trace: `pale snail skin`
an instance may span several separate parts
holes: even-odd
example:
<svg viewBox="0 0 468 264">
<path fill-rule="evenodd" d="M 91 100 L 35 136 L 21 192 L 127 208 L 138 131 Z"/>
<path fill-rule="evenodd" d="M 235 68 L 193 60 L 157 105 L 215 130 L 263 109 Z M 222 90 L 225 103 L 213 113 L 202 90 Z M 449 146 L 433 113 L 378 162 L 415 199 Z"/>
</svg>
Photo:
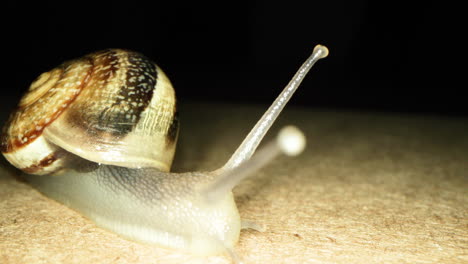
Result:
<svg viewBox="0 0 468 264">
<path fill-rule="evenodd" d="M 252 156 L 264 136 L 311 67 L 320 59 L 329 55 L 326 47 L 317 44 L 312 54 L 252 130 L 227 163 L 221 168 L 212 172 L 169 173 L 174 153 L 178 130 L 174 89 L 160 68 L 140 54 L 122 50 L 108 50 L 94 53 L 66 63 L 39 77 L 31 86 L 28 92 L 21 100 L 17 112 L 13 113 L 3 132 L 1 140 L 2 153 L 12 164 L 27 173 L 23 176 L 35 187 L 48 196 L 76 210 L 95 222 L 99 226 L 131 239 L 189 252 L 198 255 L 212 255 L 227 252 L 235 258 L 233 250 L 243 226 L 233 198 L 232 189 L 241 180 L 268 162 L 281 152 L 291 155 L 298 155 L 305 146 L 305 139 L 299 130 L 290 127 L 281 131 L 276 142 L 270 143 L 256 155 Z M 51 105 L 52 113 L 46 112 Z"/>
</svg>

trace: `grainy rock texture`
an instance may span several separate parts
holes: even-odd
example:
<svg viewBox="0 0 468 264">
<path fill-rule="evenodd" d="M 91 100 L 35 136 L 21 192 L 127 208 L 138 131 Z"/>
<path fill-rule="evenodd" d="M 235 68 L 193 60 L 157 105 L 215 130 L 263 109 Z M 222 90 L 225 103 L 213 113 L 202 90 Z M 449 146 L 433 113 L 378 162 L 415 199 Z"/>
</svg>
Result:
<svg viewBox="0 0 468 264">
<path fill-rule="evenodd" d="M 281 157 L 236 188 L 235 195 L 241 217 L 267 227 L 263 233 L 251 230 L 242 231 L 237 251 L 247 263 L 468 263 L 468 119 L 377 113 L 349 113 L 288 107 L 267 137 L 271 138 L 282 125 L 295 124 L 305 131 L 309 146 L 302 155 L 296 158 Z M 195 257 L 174 251 L 128 241 L 97 227 L 79 214 L 56 202 L 47 198 L 12 176 L 18 173 L 2 158 L 0 165 L 0 263 L 229 263 L 227 256 Z M 199 104 L 187 104 L 180 107 L 181 133 L 174 167 L 174 171 L 209 170 L 222 166 L 267 106 L 252 106 Z"/>
</svg>

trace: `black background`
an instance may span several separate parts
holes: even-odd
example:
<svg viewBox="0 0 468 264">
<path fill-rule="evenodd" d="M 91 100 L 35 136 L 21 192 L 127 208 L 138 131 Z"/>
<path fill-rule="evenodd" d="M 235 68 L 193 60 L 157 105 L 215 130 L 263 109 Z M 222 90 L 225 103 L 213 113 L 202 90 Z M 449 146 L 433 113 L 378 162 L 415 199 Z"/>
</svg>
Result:
<svg viewBox="0 0 468 264">
<path fill-rule="evenodd" d="M 3 83 L 1 112 L 9 111 L 18 100 L 20 95 L 39 74 L 56 66 L 63 61 L 105 48 L 124 48 L 139 51 L 152 59 L 163 68 L 175 86 L 179 101 L 197 101 L 243 103 L 270 103 L 309 55 L 315 45 L 320 43 L 328 46 L 330 53 L 328 58 L 319 62 L 306 79 L 291 103 L 312 108 L 381 111 L 458 116 L 468 116 L 468 111 L 464 96 L 465 84 L 455 84 L 447 73 L 453 65 L 447 61 L 452 38 L 447 20 L 453 7 L 428 1 L 344 1 L 237 1 L 230 4 L 222 1 L 199 2 L 195 1 L 152 1 L 150 5 L 134 1 L 118 2 L 56 2 L 20 3 L 7 1 L 2 10 L 3 44 Z"/>
</svg>

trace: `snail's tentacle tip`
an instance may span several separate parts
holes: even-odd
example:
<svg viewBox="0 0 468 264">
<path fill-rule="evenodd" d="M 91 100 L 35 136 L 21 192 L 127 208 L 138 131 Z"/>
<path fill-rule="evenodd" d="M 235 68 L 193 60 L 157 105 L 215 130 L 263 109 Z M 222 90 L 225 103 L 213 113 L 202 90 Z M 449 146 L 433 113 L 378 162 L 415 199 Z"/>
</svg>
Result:
<svg viewBox="0 0 468 264">
<path fill-rule="evenodd" d="M 322 58 L 324 58 L 328 56 L 329 52 L 328 48 L 326 46 L 322 45 L 319 44 L 314 47 L 313 53 L 319 53 L 319 57 Z"/>
<path fill-rule="evenodd" d="M 305 136 L 301 130 L 294 126 L 287 126 L 282 128 L 278 135 L 277 140 L 278 145 L 283 153 L 289 156 L 295 156 L 300 154 L 304 149 L 306 145 L 306 140 Z"/>
</svg>

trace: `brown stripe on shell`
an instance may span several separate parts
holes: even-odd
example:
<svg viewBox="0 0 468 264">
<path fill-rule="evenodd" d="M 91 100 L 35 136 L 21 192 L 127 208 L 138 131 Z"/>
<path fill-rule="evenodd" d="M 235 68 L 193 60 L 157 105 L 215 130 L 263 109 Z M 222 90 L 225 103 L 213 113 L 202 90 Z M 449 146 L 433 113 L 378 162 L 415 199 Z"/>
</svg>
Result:
<svg viewBox="0 0 468 264">
<path fill-rule="evenodd" d="M 174 105 L 174 114 L 172 122 L 168 130 L 166 140 L 166 146 L 168 147 L 172 147 L 176 142 L 178 136 L 179 126 L 179 119 L 176 105 Z"/>
<path fill-rule="evenodd" d="M 86 90 L 84 90 L 81 96 L 79 109 L 73 109 L 68 116 L 70 122 L 79 126 L 88 134 L 100 137 L 106 137 L 106 135 L 114 137 L 122 138 L 134 129 L 140 119 L 142 113 L 147 107 L 151 100 L 156 83 L 157 75 L 155 64 L 141 54 L 134 52 L 122 50 L 108 50 L 89 55 L 89 57 L 94 58 L 94 72 Z M 81 109 L 87 109 L 87 111 L 82 111 Z"/>
<path fill-rule="evenodd" d="M 142 113 L 147 107 L 151 101 L 157 78 L 156 65 L 143 55 L 133 52 L 128 52 L 126 57 L 123 58 L 125 66 L 124 70 L 125 72 L 117 94 L 113 103 L 100 114 L 99 119 L 99 127 L 104 127 L 106 132 L 110 132 L 115 136 L 122 136 L 132 131 L 140 119 Z"/>
<path fill-rule="evenodd" d="M 4 153 L 12 152 L 30 143 L 42 135 L 44 129 L 61 115 L 75 100 L 82 90 L 86 85 L 93 67 L 89 59 L 85 58 L 66 62 L 54 69 L 39 76 L 32 84 L 21 100 L 16 111 L 14 111 L 5 125 L 2 131 L 0 149 Z"/>
<path fill-rule="evenodd" d="M 34 174 L 53 164 L 58 158 L 55 154 L 56 153 L 52 153 L 44 158 L 36 164 L 30 165 L 30 166 L 25 168 L 21 168 L 22 171 L 26 173 L 33 174 Z"/>
</svg>

